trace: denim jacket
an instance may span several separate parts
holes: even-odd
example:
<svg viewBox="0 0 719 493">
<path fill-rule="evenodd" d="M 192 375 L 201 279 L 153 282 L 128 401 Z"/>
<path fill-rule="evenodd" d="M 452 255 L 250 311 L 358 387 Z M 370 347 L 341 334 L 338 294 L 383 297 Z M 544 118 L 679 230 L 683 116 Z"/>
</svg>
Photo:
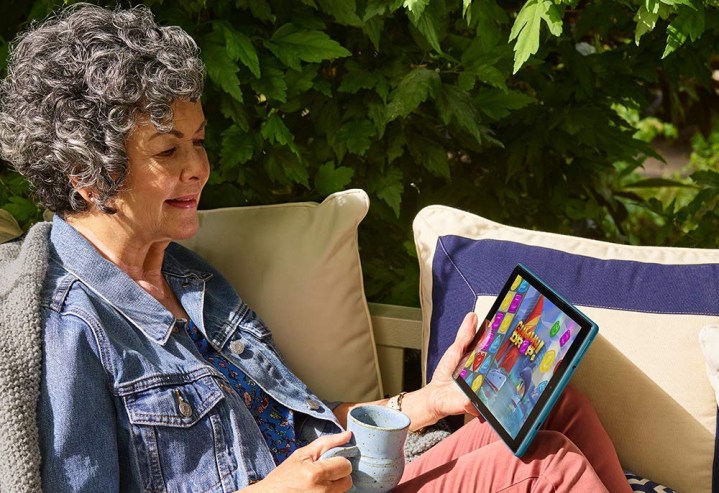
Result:
<svg viewBox="0 0 719 493">
<path fill-rule="evenodd" d="M 96 249 L 69 224 L 55 216 L 50 241 L 50 260 L 42 300 L 44 323 L 44 349 L 39 416 L 43 490 L 50 492 L 206 492 L 229 493 L 266 476 L 275 466 L 269 450 L 251 414 L 220 373 L 199 355 L 192 341 L 172 314 L 120 269 L 102 257 Z M 166 249 L 162 272 L 184 308 L 207 339 L 223 356 L 240 368 L 277 401 L 295 412 L 299 435 L 310 441 L 321 435 L 341 431 L 331 409 L 315 396 L 284 364 L 273 345 L 270 332 L 221 275 L 191 251 L 173 243 Z"/>
</svg>

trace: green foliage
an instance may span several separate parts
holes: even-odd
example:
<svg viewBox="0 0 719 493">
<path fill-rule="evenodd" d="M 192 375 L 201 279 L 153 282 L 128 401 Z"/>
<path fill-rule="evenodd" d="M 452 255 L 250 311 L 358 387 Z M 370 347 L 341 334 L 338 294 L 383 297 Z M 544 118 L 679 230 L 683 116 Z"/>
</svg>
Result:
<svg viewBox="0 0 719 493">
<path fill-rule="evenodd" d="M 454 206 L 509 224 L 620 242 L 717 247 L 717 162 L 695 169 L 691 178 L 649 181 L 637 173 L 646 157 L 655 154 L 648 142 L 655 135 L 673 136 L 693 118 L 692 108 L 713 108 L 706 98 L 717 95 L 711 67 L 719 32 L 718 6 L 696 0 L 531 0 L 520 2 L 481 0 L 240 0 L 227 2 L 145 0 L 162 22 L 181 25 L 198 41 L 209 75 L 203 101 L 209 124 L 206 145 L 214 167 L 201 204 L 204 208 L 318 199 L 346 187 L 361 187 L 371 194 L 372 207 L 360 235 L 367 291 L 371 299 L 406 304 L 417 303 L 417 273 L 412 245 L 411 220 L 422 206 L 439 203 Z M 27 226 L 40 215 L 24 182 L 5 167 L 0 170 L 0 204 Z M 0 21 L 0 71 L 3 67 L 8 42 L 29 18 L 43 18 L 59 1 L 14 2 Z"/>
</svg>

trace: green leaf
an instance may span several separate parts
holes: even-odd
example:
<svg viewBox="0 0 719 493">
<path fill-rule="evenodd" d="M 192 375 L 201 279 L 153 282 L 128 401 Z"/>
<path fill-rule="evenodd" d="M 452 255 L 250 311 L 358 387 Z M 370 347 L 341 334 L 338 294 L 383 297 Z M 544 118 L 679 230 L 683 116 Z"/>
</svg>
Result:
<svg viewBox="0 0 719 493">
<path fill-rule="evenodd" d="M 445 84 L 437 99 L 436 104 L 443 122 L 447 125 L 452 121 L 456 122 L 458 126 L 472 135 L 478 143 L 482 143 L 482 133 L 479 124 L 481 119 L 468 93 L 456 86 Z"/>
<path fill-rule="evenodd" d="M 388 85 L 386 78 L 378 71 L 369 71 L 356 62 L 350 60 L 345 63 L 344 67 L 346 71 L 338 88 L 338 92 L 354 94 L 363 89 L 369 90 L 378 87 L 377 91 L 380 96 L 387 97 Z"/>
<path fill-rule="evenodd" d="M 497 4 L 496 0 L 474 0 L 469 11 L 474 14 L 471 15 L 472 22 L 476 22 L 476 40 L 486 46 L 495 46 L 499 44 L 506 44 L 504 40 L 505 35 L 503 25 L 508 23 L 509 19 L 504 9 Z M 470 22 L 469 17 L 467 22 Z"/>
<path fill-rule="evenodd" d="M 430 96 L 435 97 L 441 83 L 440 75 L 435 71 L 423 67 L 416 67 L 406 74 L 395 90 L 390 95 L 390 101 L 387 107 L 386 116 L 386 121 L 389 122 L 399 117 L 405 117 L 414 111 L 423 102 Z"/>
<path fill-rule="evenodd" d="M 222 30 L 225 40 L 227 53 L 233 61 L 241 61 L 245 66 L 249 68 L 253 75 L 257 78 L 261 76 L 259 61 L 257 53 L 249 37 L 233 28 L 230 24 L 224 21 L 219 21 L 218 24 Z"/>
<path fill-rule="evenodd" d="M 320 62 L 324 60 L 348 56 L 352 54 L 322 31 L 306 30 L 292 24 L 286 24 L 277 29 L 270 40 L 265 41 L 265 46 L 281 61 L 289 67 L 299 71 L 301 67 L 301 62 Z"/>
<path fill-rule="evenodd" d="M 403 5 L 411 14 L 411 17 L 413 17 L 413 22 L 417 21 L 423 13 L 425 9 L 430 2 L 430 0 L 404 0 Z"/>
<path fill-rule="evenodd" d="M 719 189 L 719 173 L 715 171 L 707 170 L 703 170 L 692 173 L 690 176 L 692 180 L 699 184 L 705 185 L 715 189 Z"/>
<path fill-rule="evenodd" d="M 376 194 L 377 196 L 391 207 L 397 217 L 399 217 L 402 198 L 404 188 L 402 171 L 398 168 L 389 168 L 382 174 L 377 177 L 368 184 L 370 191 Z"/>
<path fill-rule="evenodd" d="M 266 140 L 272 143 L 278 143 L 282 145 L 286 145 L 299 159 L 300 155 L 299 150 L 294 141 L 294 136 L 287 127 L 281 117 L 276 113 L 272 113 L 262 125 L 260 133 Z"/>
<path fill-rule="evenodd" d="M 28 222 L 37 214 L 38 208 L 34 203 L 26 198 L 18 196 L 11 196 L 8 203 L 2 207 L 9 212 L 21 225 Z"/>
<path fill-rule="evenodd" d="M 380 41 L 383 29 L 385 24 L 383 19 L 379 17 L 372 17 L 364 22 L 362 26 L 362 30 L 372 43 L 376 51 L 380 51 Z"/>
<path fill-rule="evenodd" d="M 430 9 L 426 9 L 422 14 L 415 22 L 413 22 L 418 31 L 422 34 L 427 41 L 434 50 L 439 53 L 443 53 L 440 44 L 438 32 L 438 23 L 436 18 L 431 13 Z"/>
<path fill-rule="evenodd" d="M 677 6 L 682 5 L 690 7 L 694 9 L 697 7 L 694 4 L 693 0 L 660 0 L 662 4 L 673 6 Z"/>
<path fill-rule="evenodd" d="M 492 86 L 507 91 L 506 79 L 506 75 L 493 65 L 481 65 L 475 68 L 475 74 L 480 81 Z"/>
<path fill-rule="evenodd" d="M 450 179 L 450 172 L 447 153 L 445 147 L 433 141 L 418 135 L 409 137 L 409 150 L 414 159 L 418 161 L 429 171 L 435 175 L 446 179 Z"/>
<path fill-rule="evenodd" d="M 635 43 L 639 45 L 640 38 L 645 34 L 653 30 L 660 15 L 659 10 L 660 3 L 656 0 L 647 0 L 640 8 L 635 16 L 634 20 L 636 21 L 635 36 Z"/>
<path fill-rule="evenodd" d="M 295 155 L 285 148 L 272 148 L 267 151 L 267 158 L 264 163 L 265 170 L 272 181 L 283 184 L 292 183 L 298 183 L 309 189 L 309 174 L 305 163 Z"/>
<path fill-rule="evenodd" d="M 367 113 L 370 119 L 374 125 L 376 130 L 377 138 L 382 140 L 386 126 L 385 123 L 385 108 L 384 104 L 377 102 L 370 102 L 367 106 Z"/>
<path fill-rule="evenodd" d="M 397 124 L 389 127 L 387 134 L 387 139 L 385 139 L 386 145 L 386 150 L 385 155 L 387 163 L 391 163 L 400 157 L 404 155 L 407 144 L 406 138 L 400 127 Z"/>
<path fill-rule="evenodd" d="M 276 16 L 272 12 L 271 6 L 267 0 L 251 0 L 248 2 L 251 13 L 254 17 L 260 20 L 270 23 L 275 23 Z"/>
<path fill-rule="evenodd" d="M 237 75 L 239 69 L 237 65 L 228 54 L 224 46 L 209 42 L 202 46 L 202 54 L 206 67 L 209 78 L 223 89 L 227 93 L 239 102 L 243 102 L 243 96 L 240 87 L 240 81 Z"/>
<path fill-rule="evenodd" d="M 309 64 L 302 67 L 302 72 L 297 72 L 293 70 L 288 70 L 286 74 L 286 81 L 288 88 L 288 96 L 291 98 L 304 93 L 312 89 L 314 85 L 313 83 L 318 73 L 319 66 L 315 64 Z"/>
<path fill-rule="evenodd" d="M 244 131 L 237 125 L 230 125 L 222 134 L 222 147 L 220 153 L 220 166 L 223 171 L 249 161 L 254 156 L 254 141 L 251 135 Z"/>
<path fill-rule="evenodd" d="M 662 56 L 664 58 L 683 45 L 689 37 L 693 42 L 697 41 L 705 29 L 705 17 L 704 8 L 692 11 L 685 9 L 671 22 L 667 28 L 667 41 L 665 50 Z"/>
<path fill-rule="evenodd" d="M 475 99 L 476 107 L 482 112 L 491 118 L 496 120 L 500 120 L 508 116 L 514 110 L 520 109 L 538 100 L 519 91 L 511 90 L 507 92 L 494 89 L 487 89 L 480 92 Z"/>
<path fill-rule="evenodd" d="M 300 159 L 296 159 L 292 160 L 288 160 L 284 168 L 285 174 L 292 182 L 300 184 L 308 189 L 310 188 L 309 179 L 309 172 L 305 163 Z"/>
<path fill-rule="evenodd" d="M 376 134 L 376 129 L 374 124 L 370 121 L 366 119 L 360 119 L 347 122 L 340 128 L 334 138 L 343 141 L 348 151 L 357 155 L 364 155 L 371 145 L 372 139 Z"/>
<path fill-rule="evenodd" d="M 340 24 L 356 27 L 361 27 L 363 23 L 362 19 L 357 14 L 356 0 L 320 0 L 320 3 L 324 11 L 332 15 L 336 21 Z"/>
<path fill-rule="evenodd" d="M 549 29 L 550 33 L 556 37 L 559 37 L 562 33 L 563 30 L 562 17 L 556 4 L 549 2 L 544 3 L 546 9 L 542 17 Z"/>
<path fill-rule="evenodd" d="M 330 161 L 320 166 L 314 178 L 316 191 L 322 195 L 327 195 L 344 189 L 351 181 L 355 171 L 351 168 L 342 166 L 335 168 L 334 163 Z"/>
<path fill-rule="evenodd" d="M 531 55 L 537 52 L 539 45 L 539 38 L 541 22 L 541 11 L 542 7 L 541 0 L 529 0 L 521 9 L 513 25 L 510 35 L 509 41 L 517 39 L 515 46 L 515 63 L 513 73 L 516 73 L 521 66 L 528 60 Z"/>
<path fill-rule="evenodd" d="M 250 127 L 247 112 L 247 106 L 242 104 L 233 98 L 221 98 L 220 105 L 220 110 L 223 116 L 230 119 L 246 132 L 248 131 Z"/>
<path fill-rule="evenodd" d="M 273 99 L 282 102 L 287 102 L 287 83 L 285 79 L 285 73 L 281 70 L 271 67 L 265 67 L 262 76 L 259 80 L 255 79 L 250 81 L 250 85 L 256 93 L 268 99 Z"/>
<path fill-rule="evenodd" d="M 463 14 L 462 14 L 465 18 L 468 24 L 472 23 L 471 22 L 471 12 L 470 8 L 472 3 L 472 0 L 463 0 Z"/>
<path fill-rule="evenodd" d="M 461 58 L 461 62 L 465 69 L 460 75 L 459 85 L 466 90 L 470 90 L 474 88 L 475 80 L 478 79 L 482 82 L 501 89 L 506 90 L 506 79 L 509 74 L 502 71 L 508 72 L 509 66 L 509 60 L 511 56 L 511 50 L 505 44 L 497 45 L 492 45 L 485 41 L 474 39 L 464 51 Z"/>
<path fill-rule="evenodd" d="M 362 19 L 365 23 L 369 20 L 378 16 L 382 16 L 387 10 L 387 4 L 385 0 L 370 0 L 367 5 Z"/>
<path fill-rule="evenodd" d="M 517 40 L 514 47 L 515 55 L 515 61 L 513 73 L 516 73 L 529 58 L 538 51 L 539 45 L 540 29 L 542 19 L 546 22 L 552 34 L 556 36 L 560 35 L 562 31 L 562 27 L 561 18 L 556 6 L 549 0 L 529 0 L 521 9 L 513 25 L 510 35 L 509 41 Z"/>
</svg>

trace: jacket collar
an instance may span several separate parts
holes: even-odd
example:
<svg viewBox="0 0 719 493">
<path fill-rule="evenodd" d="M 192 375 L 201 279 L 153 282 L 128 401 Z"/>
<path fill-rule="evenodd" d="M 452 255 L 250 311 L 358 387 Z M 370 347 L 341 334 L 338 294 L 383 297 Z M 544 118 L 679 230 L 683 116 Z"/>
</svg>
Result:
<svg viewBox="0 0 719 493">
<path fill-rule="evenodd" d="M 50 238 L 54 259 L 98 296 L 118 310 L 125 318 L 149 338 L 159 344 L 164 345 L 170 337 L 173 327 L 180 322 L 163 305 L 141 288 L 138 284 L 116 265 L 103 257 L 89 241 L 59 216 L 54 215 Z M 181 284 L 170 282 L 172 288 L 190 316 L 202 318 L 202 307 L 186 307 L 184 302 L 186 297 L 177 291 L 178 287 L 192 287 L 204 290 L 204 282 L 211 274 L 189 269 L 181 265 L 168 253 L 172 248 L 167 248 L 163 261 L 163 274 L 190 281 Z"/>
</svg>

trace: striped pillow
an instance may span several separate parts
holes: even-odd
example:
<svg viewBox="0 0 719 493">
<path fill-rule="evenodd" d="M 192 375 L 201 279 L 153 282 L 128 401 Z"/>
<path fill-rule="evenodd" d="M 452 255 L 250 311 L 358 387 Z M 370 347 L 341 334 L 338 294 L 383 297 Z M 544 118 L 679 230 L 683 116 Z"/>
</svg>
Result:
<svg viewBox="0 0 719 493">
<path fill-rule="evenodd" d="M 719 323 L 719 250 L 708 250 L 626 246 L 505 226 L 465 212 L 438 205 L 421 210 L 414 222 L 415 240 L 419 257 L 423 329 L 423 374 L 428 382 L 439 359 L 452 340 L 465 313 L 473 309 L 483 318 L 515 264 L 522 262 L 600 325 L 600 332 L 572 381 L 591 398 L 626 468 L 681 491 L 711 492 L 716 430 L 717 406 L 707 375 L 698 335 L 703 325 Z"/>
</svg>

